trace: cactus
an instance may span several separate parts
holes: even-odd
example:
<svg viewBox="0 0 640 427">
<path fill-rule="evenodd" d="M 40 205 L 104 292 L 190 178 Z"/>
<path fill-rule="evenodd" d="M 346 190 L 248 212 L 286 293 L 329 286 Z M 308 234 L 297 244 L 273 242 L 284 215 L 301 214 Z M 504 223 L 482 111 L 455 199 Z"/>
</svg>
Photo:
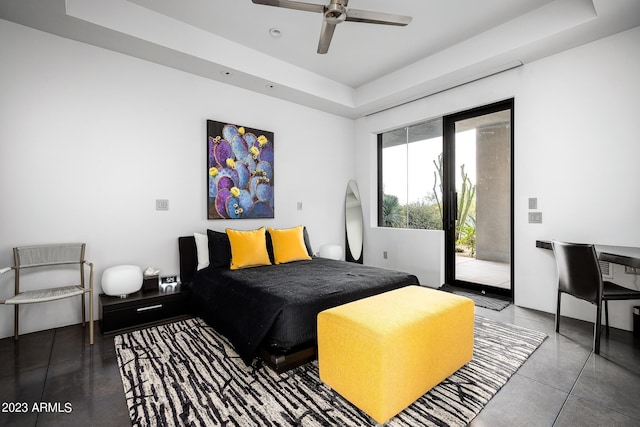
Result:
<svg viewBox="0 0 640 427">
<path fill-rule="evenodd" d="M 227 201 L 232 195 L 230 190 L 226 188 L 219 190 L 217 195 L 215 199 L 215 204 L 217 212 L 222 218 L 231 218 L 227 211 Z"/>
<path fill-rule="evenodd" d="M 248 214 L 251 209 L 253 205 L 254 201 L 250 194 L 248 190 L 244 189 L 241 189 L 240 192 L 239 196 L 237 197 L 239 202 L 240 207 L 243 209 L 244 215 L 245 216 Z"/>
<path fill-rule="evenodd" d="M 241 134 L 235 134 L 230 141 L 232 150 L 234 154 L 236 159 L 243 159 L 247 157 L 248 151 L 248 146 L 245 140 Z"/>
<path fill-rule="evenodd" d="M 472 183 L 464 169 L 464 163 L 461 167 L 461 176 L 462 180 L 461 185 L 461 190 L 458 199 L 458 218 L 456 221 L 456 240 L 460 239 L 460 233 L 462 228 L 466 223 L 472 208 L 475 202 L 475 198 L 476 186 Z"/>
<path fill-rule="evenodd" d="M 256 198 L 260 201 L 269 203 L 273 198 L 273 190 L 271 186 L 265 183 L 259 183 L 258 185 L 257 183 L 255 194 L 256 194 Z"/>
<path fill-rule="evenodd" d="M 235 167 L 236 165 L 236 171 L 238 175 L 238 182 L 236 183 L 239 188 L 246 188 L 249 182 L 251 174 L 246 164 L 242 162 L 236 162 Z"/>
<path fill-rule="evenodd" d="M 274 152 L 272 147 L 270 146 L 265 146 L 261 148 L 260 147 L 260 152 L 259 157 L 260 161 L 262 161 L 267 162 L 272 164 L 274 159 Z"/>
<path fill-rule="evenodd" d="M 443 155 L 441 152 L 438 156 L 437 162 L 434 160 L 433 162 L 435 166 L 434 176 L 433 193 L 435 199 L 438 207 L 441 222 L 443 222 L 443 216 L 442 201 L 438 196 L 438 194 L 443 195 L 442 181 L 443 183 L 443 174 L 442 170 L 443 162 Z M 439 180 L 439 185 L 437 184 Z"/>
<path fill-rule="evenodd" d="M 256 167 L 256 171 L 262 171 L 262 175 L 270 181 L 273 179 L 273 170 L 270 162 L 264 161 L 260 161 Z"/>
<path fill-rule="evenodd" d="M 251 210 L 250 216 L 253 218 L 273 218 L 273 207 L 269 203 L 263 202 L 255 202 Z"/>
<path fill-rule="evenodd" d="M 223 127 L 222 134 L 222 138 L 228 141 L 232 141 L 232 140 L 235 135 L 239 135 L 240 133 L 237 127 L 236 126 L 227 124 Z"/>
<path fill-rule="evenodd" d="M 247 141 L 248 147 L 256 146 L 257 147 L 258 146 L 257 137 L 252 133 L 246 133 L 244 136 L 246 143 Z"/>
<path fill-rule="evenodd" d="M 216 185 L 218 190 L 227 189 L 229 189 L 235 186 L 235 184 L 231 178 L 227 176 L 220 176 L 220 177 L 217 181 Z"/>
<path fill-rule="evenodd" d="M 472 218 L 471 213 L 474 212 L 476 187 L 471 181 L 464 169 L 465 169 L 464 163 L 460 168 L 462 181 L 458 199 L 458 218 L 456 221 L 456 242 L 460 239 L 461 228 L 464 226 L 468 219 Z M 433 161 L 435 168 L 434 175 L 433 194 L 436 201 L 441 220 L 443 217 L 443 204 L 441 198 L 443 190 L 442 181 L 443 183 L 443 157 L 442 153 L 438 157 L 438 159 Z M 475 236 L 475 224 L 473 228 Z"/>
</svg>

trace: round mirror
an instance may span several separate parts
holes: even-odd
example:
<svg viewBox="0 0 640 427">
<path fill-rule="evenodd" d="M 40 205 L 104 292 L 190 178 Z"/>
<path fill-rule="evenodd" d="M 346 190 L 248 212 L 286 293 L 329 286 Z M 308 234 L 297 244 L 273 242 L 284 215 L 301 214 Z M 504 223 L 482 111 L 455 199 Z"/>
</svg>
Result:
<svg viewBox="0 0 640 427">
<path fill-rule="evenodd" d="M 352 180 L 348 182 L 345 199 L 345 220 L 346 242 L 345 260 L 350 262 L 363 263 L 363 221 L 361 201 L 356 181 Z"/>
</svg>

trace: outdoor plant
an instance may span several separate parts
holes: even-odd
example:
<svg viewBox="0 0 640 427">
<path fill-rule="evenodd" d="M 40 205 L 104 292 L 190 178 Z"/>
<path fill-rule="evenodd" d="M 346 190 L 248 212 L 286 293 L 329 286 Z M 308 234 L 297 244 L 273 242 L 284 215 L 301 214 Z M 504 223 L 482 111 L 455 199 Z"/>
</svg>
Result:
<svg viewBox="0 0 640 427">
<path fill-rule="evenodd" d="M 384 226 L 389 227 L 399 227 L 403 225 L 404 216 L 402 207 L 399 203 L 398 197 L 392 195 L 384 194 L 383 197 L 383 210 Z"/>
<path fill-rule="evenodd" d="M 443 217 L 442 204 L 442 200 L 440 200 L 439 195 L 441 196 L 443 193 L 443 174 L 442 169 L 443 159 L 443 155 L 441 152 L 438 156 L 438 159 L 433 161 L 436 171 L 434 171 L 434 175 L 433 194 L 437 204 L 440 216 L 441 222 L 442 224 Z"/>
<path fill-rule="evenodd" d="M 400 204 L 397 196 L 383 194 L 383 211 L 384 225 L 388 227 L 398 227 L 436 229 L 442 228 L 443 212 L 443 157 L 442 153 L 433 161 L 435 168 L 433 179 L 433 193 L 421 201 L 404 205 Z M 476 186 L 469 177 L 463 164 L 460 168 L 461 181 L 458 193 L 458 217 L 455 222 L 455 232 L 456 244 L 465 248 L 471 256 L 475 256 L 476 242 L 476 229 L 475 208 Z M 465 252 L 464 248 L 459 248 L 459 252 Z"/>
<path fill-rule="evenodd" d="M 461 190 L 458 199 L 458 217 L 456 221 L 456 240 L 459 240 L 462 227 L 466 224 L 467 220 L 472 209 L 475 209 L 475 198 L 476 186 L 471 181 L 464 169 L 465 167 L 464 163 L 461 167 L 461 176 L 462 180 L 461 185 Z M 474 228 L 474 237 L 475 235 L 475 225 Z"/>
<path fill-rule="evenodd" d="M 469 256 L 475 257 L 476 245 L 476 221 L 474 215 L 469 215 L 467 222 L 461 226 L 460 231 L 460 237 L 456 242 L 458 245 L 466 247 L 469 251 Z"/>
</svg>

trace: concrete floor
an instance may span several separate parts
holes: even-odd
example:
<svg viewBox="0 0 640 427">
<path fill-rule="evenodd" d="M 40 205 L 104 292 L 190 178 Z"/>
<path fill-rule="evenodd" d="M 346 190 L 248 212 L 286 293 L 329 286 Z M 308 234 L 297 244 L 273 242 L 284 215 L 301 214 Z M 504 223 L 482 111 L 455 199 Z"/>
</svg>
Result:
<svg viewBox="0 0 640 427">
<path fill-rule="evenodd" d="M 469 257 L 456 255 L 456 279 L 495 287 L 505 289 L 511 289 L 510 272 L 510 264 L 498 262 L 479 260 Z"/>
<path fill-rule="evenodd" d="M 619 426 L 640 426 L 640 342 L 628 331 L 612 330 L 610 338 L 603 337 L 600 356 L 591 352 L 592 324 L 564 318 L 560 334 L 554 333 L 553 315 L 511 305 L 499 312 L 477 307 L 475 314 L 545 332 L 550 335 L 472 422 L 471 426 Z M 0 426 L 126 426 L 130 425 L 112 337 L 102 338 L 97 331 L 95 346 L 89 347 L 86 332 L 79 325 L 22 335 L 17 344 L 10 338 L 0 339 L 0 404 L 27 402 L 27 412 L 5 411 L 0 410 Z M 33 403 L 51 404 L 49 410 L 33 411 Z"/>
</svg>

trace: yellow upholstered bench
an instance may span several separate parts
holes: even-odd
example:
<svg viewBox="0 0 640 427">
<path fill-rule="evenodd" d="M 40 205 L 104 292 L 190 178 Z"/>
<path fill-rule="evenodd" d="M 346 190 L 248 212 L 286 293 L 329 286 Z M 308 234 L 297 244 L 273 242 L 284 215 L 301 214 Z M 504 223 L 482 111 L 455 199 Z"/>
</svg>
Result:
<svg viewBox="0 0 640 427">
<path fill-rule="evenodd" d="M 329 386 L 381 424 L 387 421 L 471 360 L 473 351 L 474 302 L 470 299 L 441 291 L 418 286 L 408 286 L 323 311 L 318 316 L 318 355 L 320 379 Z"/>
</svg>

